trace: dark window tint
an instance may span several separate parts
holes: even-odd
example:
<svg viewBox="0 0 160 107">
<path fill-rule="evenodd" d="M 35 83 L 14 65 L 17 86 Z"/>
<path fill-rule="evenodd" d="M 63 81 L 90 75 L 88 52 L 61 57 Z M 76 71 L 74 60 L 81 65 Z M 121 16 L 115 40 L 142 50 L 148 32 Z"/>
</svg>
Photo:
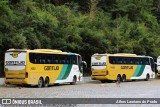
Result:
<svg viewBox="0 0 160 107">
<path fill-rule="evenodd" d="M 64 55 L 58 54 L 60 55 L 56 54 L 49 54 L 35 53 L 29 53 L 29 59 L 31 63 L 40 64 L 78 64 L 77 57 L 79 56 L 73 55 Z"/>
<path fill-rule="evenodd" d="M 149 65 L 150 61 L 149 63 L 149 58 L 145 57 L 128 57 L 114 56 L 109 56 L 109 62 L 112 64 L 134 64 L 145 65 Z"/>
</svg>

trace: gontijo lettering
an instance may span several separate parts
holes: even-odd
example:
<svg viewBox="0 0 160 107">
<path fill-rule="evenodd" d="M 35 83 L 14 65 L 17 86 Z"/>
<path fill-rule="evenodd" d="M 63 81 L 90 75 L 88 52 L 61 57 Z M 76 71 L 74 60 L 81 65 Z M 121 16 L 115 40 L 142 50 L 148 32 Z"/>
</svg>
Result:
<svg viewBox="0 0 160 107">
<path fill-rule="evenodd" d="M 99 66 L 97 65 L 101 66 L 105 66 L 106 64 L 106 62 L 94 62 L 93 61 L 92 66 L 96 66 L 94 65 Z"/>
<path fill-rule="evenodd" d="M 25 61 L 6 61 L 6 65 L 25 65 Z"/>
<path fill-rule="evenodd" d="M 44 70 L 59 70 L 59 66 L 44 66 Z"/>
<path fill-rule="evenodd" d="M 121 69 L 133 69 L 133 66 L 121 66 Z"/>
</svg>

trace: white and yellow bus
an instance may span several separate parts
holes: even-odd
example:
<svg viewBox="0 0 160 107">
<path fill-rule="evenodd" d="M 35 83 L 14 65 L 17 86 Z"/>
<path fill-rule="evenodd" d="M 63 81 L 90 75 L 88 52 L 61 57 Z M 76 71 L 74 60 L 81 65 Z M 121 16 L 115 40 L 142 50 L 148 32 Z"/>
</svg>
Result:
<svg viewBox="0 0 160 107">
<path fill-rule="evenodd" d="M 5 76 L 5 83 L 7 84 L 24 85 L 22 84 L 33 85 L 38 85 L 38 87 L 41 87 L 46 86 L 46 87 L 51 84 L 62 83 L 69 83 L 74 85 L 78 81 L 82 81 L 83 71 L 81 67 L 82 67 L 83 63 L 81 56 L 79 54 L 67 52 L 63 52 L 60 50 L 40 49 L 31 50 L 15 49 L 10 49 L 6 51 L 5 56 L 4 68 Z"/>
<path fill-rule="evenodd" d="M 149 56 L 141 56 L 134 54 L 126 54 L 122 53 L 120 54 L 96 54 L 92 55 L 91 60 L 91 67 L 92 73 L 91 78 L 95 80 L 99 80 L 103 83 L 107 81 L 116 81 L 114 80 L 121 81 L 131 80 L 142 79 L 148 80 L 151 78 L 155 78 L 155 67 L 153 58 Z"/>
</svg>

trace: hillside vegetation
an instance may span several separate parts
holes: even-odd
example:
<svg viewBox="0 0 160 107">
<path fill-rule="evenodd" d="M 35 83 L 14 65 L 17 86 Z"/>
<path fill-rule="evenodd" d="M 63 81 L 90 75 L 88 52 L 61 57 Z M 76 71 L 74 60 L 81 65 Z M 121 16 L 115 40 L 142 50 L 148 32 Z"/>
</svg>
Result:
<svg viewBox="0 0 160 107">
<path fill-rule="evenodd" d="M 92 54 L 97 53 L 133 53 L 141 55 L 147 55 L 151 56 L 155 58 L 160 55 L 160 26 L 159 22 L 160 16 L 160 0 L 1 0 L 0 3 L 0 52 L 1 66 L 3 65 L 4 53 L 7 49 L 12 48 L 22 48 L 35 49 L 39 48 L 58 49 L 65 51 L 73 52 L 81 54 L 84 60 L 90 65 L 90 58 Z"/>
</svg>

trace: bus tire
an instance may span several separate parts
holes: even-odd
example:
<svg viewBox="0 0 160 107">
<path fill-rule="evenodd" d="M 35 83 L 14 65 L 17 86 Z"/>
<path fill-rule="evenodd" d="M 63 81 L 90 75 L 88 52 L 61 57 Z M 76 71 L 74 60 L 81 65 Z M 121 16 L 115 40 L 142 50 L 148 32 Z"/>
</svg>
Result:
<svg viewBox="0 0 160 107">
<path fill-rule="evenodd" d="M 38 81 L 38 88 L 42 88 L 44 83 L 43 80 L 43 78 L 41 76 Z"/>
<path fill-rule="evenodd" d="M 105 81 L 108 83 L 112 83 L 114 81 L 110 80 Z"/>
<path fill-rule="evenodd" d="M 117 75 L 117 82 L 121 83 L 120 82 L 121 80 L 121 76 L 119 75 Z"/>
<path fill-rule="evenodd" d="M 101 83 L 105 83 L 106 81 L 105 80 L 101 80 Z"/>
<path fill-rule="evenodd" d="M 132 79 L 132 81 L 136 81 L 136 79 Z"/>
<path fill-rule="evenodd" d="M 124 73 L 122 76 L 122 82 L 125 82 L 126 80 L 126 75 Z"/>
<path fill-rule="evenodd" d="M 44 86 L 47 87 L 48 87 L 49 83 L 49 77 L 46 77 L 44 82 Z"/>
<path fill-rule="evenodd" d="M 146 76 L 146 79 L 144 80 L 148 81 L 150 79 L 150 75 L 148 73 Z"/>
<path fill-rule="evenodd" d="M 75 76 L 74 75 L 72 82 L 69 84 L 74 85 L 75 85 L 77 81 L 77 77 Z"/>
</svg>

